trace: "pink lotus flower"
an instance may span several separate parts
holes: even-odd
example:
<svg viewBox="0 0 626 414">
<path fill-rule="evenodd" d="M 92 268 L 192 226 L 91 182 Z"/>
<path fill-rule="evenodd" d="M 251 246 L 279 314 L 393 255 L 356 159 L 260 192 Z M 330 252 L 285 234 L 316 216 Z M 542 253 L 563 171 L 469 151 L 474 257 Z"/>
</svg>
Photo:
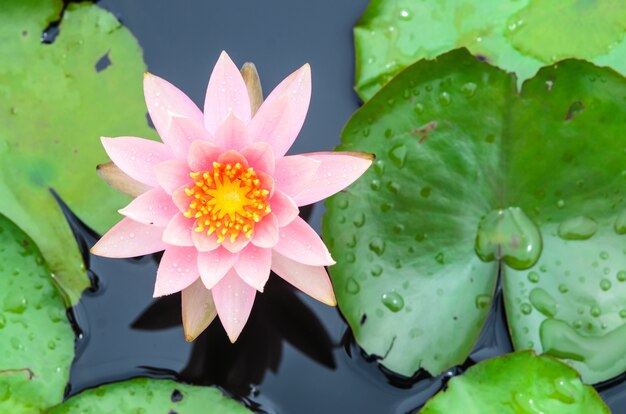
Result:
<svg viewBox="0 0 626 414">
<path fill-rule="evenodd" d="M 246 84 L 239 71 L 224 51 L 210 76 L 203 112 L 181 91 L 163 79 L 147 73 L 144 80 L 144 92 L 149 113 L 163 143 L 134 137 L 102 138 L 103 146 L 113 162 L 127 175 L 148 187 L 119 213 L 127 216 L 106 233 L 92 249 L 93 254 L 109 257 L 133 257 L 165 250 L 158 269 L 154 293 L 155 297 L 182 291 L 183 322 L 187 339 L 192 341 L 209 325 L 217 313 L 231 341 L 236 340 L 248 319 L 257 291 L 262 292 L 272 270 L 288 282 L 321 302 L 334 306 L 336 302 L 330 281 L 324 267 L 335 263 L 317 233 L 299 215 L 298 207 L 316 202 L 341 190 L 357 179 L 371 165 L 371 155 L 358 153 L 324 152 L 285 156 L 303 125 L 311 95 L 310 66 L 305 65 L 280 83 L 254 114 Z"/>
</svg>

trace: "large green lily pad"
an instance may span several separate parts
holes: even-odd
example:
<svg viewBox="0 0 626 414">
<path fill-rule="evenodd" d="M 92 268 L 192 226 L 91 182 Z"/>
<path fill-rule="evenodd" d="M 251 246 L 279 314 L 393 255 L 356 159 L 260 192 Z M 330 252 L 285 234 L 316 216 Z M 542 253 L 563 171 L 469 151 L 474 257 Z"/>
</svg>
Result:
<svg viewBox="0 0 626 414">
<path fill-rule="evenodd" d="M 140 47 L 130 33 L 108 12 L 92 4 L 68 4 L 59 27 L 60 33 L 52 44 L 41 44 L 40 37 L 49 23 L 59 18 L 62 8 L 61 0 L 3 0 L 0 20 L 0 212 L 8 217 L 32 237 L 41 250 L 57 281 L 66 295 L 67 303 L 75 303 L 88 283 L 81 257 L 71 231 L 49 189 L 53 188 L 82 220 L 99 232 L 106 230 L 118 219 L 116 211 L 128 200 L 106 186 L 95 174 L 95 165 L 107 159 L 99 140 L 100 136 L 134 135 L 153 136 L 153 132 L 147 127 L 142 91 L 142 75 L 145 70 Z"/>
<path fill-rule="evenodd" d="M 498 67 L 517 73 L 520 82 L 533 76 L 541 66 L 569 57 L 591 60 L 601 65 L 610 66 L 626 75 L 626 44 L 624 37 L 626 30 L 626 4 L 620 0 L 451 0 L 447 2 L 403 0 L 372 0 L 354 30 L 356 49 L 356 90 L 364 100 L 370 99 L 376 91 L 402 69 L 421 58 L 430 58 L 459 47 L 466 47 L 473 53 L 482 56 Z"/>
<path fill-rule="evenodd" d="M 53 414 L 73 413 L 92 414 L 143 413 L 214 414 L 245 414 L 251 412 L 242 405 L 224 396 L 221 391 L 215 388 L 195 386 L 178 383 L 170 380 L 156 380 L 140 378 L 106 385 L 85 391 L 47 412 Z"/>
<path fill-rule="evenodd" d="M 0 214 L 0 284 L 2 288 L 0 295 L 0 413 L 38 413 L 48 406 L 59 403 L 62 399 L 74 353 L 74 334 L 66 316 L 63 302 L 52 282 L 51 274 L 36 246 L 31 239 L 5 217 Z"/>
<path fill-rule="evenodd" d="M 616 72 L 572 59 L 542 70 L 517 93 L 515 77 L 476 59 L 465 50 L 456 50 L 431 61 L 420 61 L 403 71 L 355 114 L 344 130 L 339 150 L 372 152 L 378 156 L 373 167 L 349 189 L 329 199 L 322 230 L 337 263 L 329 268 L 340 307 L 364 351 L 380 356 L 383 365 L 400 374 L 411 375 L 421 367 L 435 374 L 466 359 L 483 325 L 501 262 L 509 323 L 517 349 L 530 347 L 566 358 L 573 357 L 586 382 L 597 382 L 626 370 L 626 365 L 612 366 L 588 358 L 600 349 L 594 341 L 623 328 L 624 291 L 616 280 L 619 270 L 626 269 L 624 212 L 626 125 L 626 80 Z M 605 316 L 593 319 L 594 327 L 577 331 L 592 338 L 585 355 L 563 353 L 570 338 L 555 332 L 539 338 L 546 314 L 535 310 L 533 319 L 519 315 L 549 299 L 531 287 L 542 288 L 559 303 L 552 316 L 574 327 L 580 318 L 573 318 L 584 303 L 587 311 L 600 302 Z M 585 262 L 568 283 L 572 301 L 558 301 L 559 272 L 569 269 L 571 273 Z M 572 283 L 584 271 L 585 283 L 598 288 L 585 290 L 585 297 L 577 296 Z M 622 354 L 616 351 L 605 357 L 621 364 Z M 602 278 L 613 277 L 611 289 L 601 288 Z M 610 344 L 625 343 L 611 338 Z"/>
<path fill-rule="evenodd" d="M 527 350 L 484 361 L 470 368 L 462 375 L 451 379 L 446 390 L 439 393 L 429 400 L 420 412 L 422 414 L 452 413 L 483 414 L 495 413 L 500 414 L 535 413 L 566 414 L 609 414 L 610 411 L 593 388 L 582 384 L 575 370 L 553 358 L 544 356 L 537 356 Z"/>
</svg>

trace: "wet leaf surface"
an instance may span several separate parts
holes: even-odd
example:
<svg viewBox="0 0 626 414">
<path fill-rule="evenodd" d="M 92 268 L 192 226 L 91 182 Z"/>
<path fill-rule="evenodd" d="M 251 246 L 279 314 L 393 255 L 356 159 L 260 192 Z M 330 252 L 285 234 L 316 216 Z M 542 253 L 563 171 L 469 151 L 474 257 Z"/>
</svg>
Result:
<svg viewBox="0 0 626 414">
<path fill-rule="evenodd" d="M 423 409 L 418 412 L 422 414 L 453 413 L 481 414 L 485 413 L 512 414 L 520 413 L 581 414 L 609 414 L 609 410 L 592 387 L 583 385 L 574 369 L 551 357 L 537 356 L 527 350 L 503 356 L 482 362 L 470 368 L 462 375 L 451 379 L 446 390 L 441 392 L 427 402 Z"/>
<path fill-rule="evenodd" d="M 68 303 L 75 303 L 88 282 L 82 260 L 72 235 L 50 190 L 54 189 L 84 221 L 101 233 L 118 219 L 117 209 L 122 207 L 127 199 L 108 187 L 95 173 L 95 165 L 108 160 L 98 139 L 102 135 L 128 135 L 153 136 L 154 132 L 147 127 L 142 92 L 142 78 L 145 68 L 139 46 L 128 30 L 122 27 L 114 16 L 94 5 L 70 3 L 64 11 L 62 1 L 39 0 L 25 3 L 20 0 L 3 1 L 0 23 L 0 155 L 0 212 L 10 218 L 35 240 L 66 296 Z M 42 34 L 49 24 L 60 19 L 42 35 L 47 43 L 41 43 Z M 108 60 L 106 67 L 100 63 L 105 56 Z"/>
<path fill-rule="evenodd" d="M 193 386 L 179 383 L 169 380 L 157 380 L 141 378 L 105 385 L 85 391 L 49 411 L 50 414 L 76 413 L 110 414 L 118 413 L 193 414 L 199 413 L 214 414 L 238 414 L 251 413 L 241 404 L 228 398 L 217 388 Z"/>
<path fill-rule="evenodd" d="M 574 315 L 582 305 L 587 309 L 595 303 L 604 303 L 606 316 L 596 321 L 593 329 L 578 332 L 600 340 L 625 324 L 619 314 L 623 307 L 621 287 L 601 289 L 605 266 L 614 280 L 621 267 L 626 240 L 617 230 L 624 205 L 622 173 L 625 143 L 622 132 L 626 127 L 626 110 L 622 104 L 626 91 L 626 80 L 615 72 L 572 59 L 542 70 L 516 94 L 515 78 L 471 56 L 467 51 L 457 50 L 430 61 L 419 62 L 406 69 L 354 115 L 344 130 L 341 150 L 375 152 L 376 163 L 353 187 L 329 200 L 322 231 L 338 264 L 329 268 L 340 306 L 360 345 L 390 370 L 409 376 L 421 367 L 434 374 L 464 361 L 479 332 L 488 309 L 497 276 L 498 263 L 502 261 L 508 318 L 517 348 L 533 347 L 538 351 L 554 352 L 570 340 L 555 334 L 529 344 L 529 336 L 538 337 L 546 314 L 574 327 Z M 546 273 L 532 285 L 549 290 L 560 276 L 555 261 L 572 270 L 584 261 L 586 279 L 597 288 L 555 306 L 548 306 L 540 318 L 521 318 L 531 303 L 549 302 L 548 295 L 526 287 L 530 273 Z M 577 366 L 586 382 L 606 380 L 626 370 L 621 364 L 622 355 L 615 351 L 601 362 L 576 354 Z M 570 116 L 571 106 L 578 102 L 586 108 Z M 599 253 L 607 249 L 608 263 L 600 266 Z M 582 232 L 586 237 L 572 237 Z"/>
<path fill-rule="evenodd" d="M 69 369 L 74 353 L 74 334 L 66 316 L 64 305 L 52 281 L 51 275 L 33 241 L 5 217 L 0 214 L 0 283 L 2 287 L 0 294 L 0 412 L 13 413 L 39 413 L 42 409 L 61 402 L 69 374 Z"/>
<path fill-rule="evenodd" d="M 420 58 L 431 58 L 459 47 L 466 47 L 473 53 L 501 68 L 518 74 L 519 83 L 533 76 L 542 66 L 567 58 L 577 58 L 591 60 L 600 65 L 607 65 L 626 75 L 626 43 L 623 38 L 626 31 L 626 6 L 619 0 L 586 1 L 582 0 L 493 0 L 481 1 L 455 0 L 444 3 L 406 0 L 372 0 L 354 29 L 356 53 L 356 89 L 362 99 L 368 100 L 397 73 Z"/>
</svg>

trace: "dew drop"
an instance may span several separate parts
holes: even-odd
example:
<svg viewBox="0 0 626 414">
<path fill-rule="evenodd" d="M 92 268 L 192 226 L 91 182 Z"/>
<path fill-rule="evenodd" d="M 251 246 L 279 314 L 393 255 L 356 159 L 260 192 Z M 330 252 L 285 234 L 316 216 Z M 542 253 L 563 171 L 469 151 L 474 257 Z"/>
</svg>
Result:
<svg viewBox="0 0 626 414">
<path fill-rule="evenodd" d="M 398 193 L 400 189 L 400 184 L 396 182 L 392 181 L 389 181 L 387 185 L 388 190 L 393 193 Z"/>
<path fill-rule="evenodd" d="M 384 240 L 381 238 L 375 237 L 369 244 L 369 249 L 379 256 L 383 254 L 385 250 L 386 245 Z"/>
<path fill-rule="evenodd" d="M 374 165 L 373 166 L 375 171 L 380 175 L 381 175 L 384 173 L 385 165 L 384 160 L 380 159 L 377 159 L 374 163 Z"/>
<path fill-rule="evenodd" d="M 376 277 L 380 276 L 383 272 L 383 267 L 380 265 L 374 265 L 371 270 L 371 275 L 375 277 Z"/>
<path fill-rule="evenodd" d="M 425 187 L 420 191 L 420 195 L 424 198 L 429 198 L 431 194 L 432 190 L 432 188 L 430 187 Z"/>
<path fill-rule="evenodd" d="M 381 300 L 384 306 L 394 313 L 399 311 L 403 309 L 404 305 L 404 300 L 402 296 L 396 292 L 393 291 L 385 293 L 381 296 Z"/>
<path fill-rule="evenodd" d="M 445 257 L 443 252 L 436 253 L 435 260 L 438 264 L 443 265 L 445 262 Z"/>
<path fill-rule="evenodd" d="M 475 93 L 477 86 L 474 82 L 469 82 L 464 84 L 461 88 L 461 92 L 467 97 L 472 97 Z"/>
<path fill-rule="evenodd" d="M 475 305 L 477 309 L 484 309 L 488 307 L 490 305 L 491 301 L 491 296 L 484 294 L 480 295 L 477 295 L 475 299 Z"/>
<path fill-rule="evenodd" d="M 442 106 L 448 106 L 451 102 L 451 98 L 449 93 L 447 92 L 442 92 L 439 97 L 439 101 Z"/>
<path fill-rule="evenodd" d="M 590 308 L 590 315 L 594 317 L 599 317 L 601 314 L 601 309 L 596 305 L 595 305 Z"/>
<path fill-rule="evenodd" d="M 363 226 L 365 222 L 365 217 L 364 213 L 360 212 L 359 212 L 354 215 L 353 223 L 355 227 L 359 228 Z"/>
<path fill-rule="evenodd" d="M 26 297 L 18 295 L 8 295 L 4 301 L 4 309 L 5 311 L 17 314 L 22 314 L 26 310 L 27 306 L 27 301 Z"/>
<path fill-rule="evenodd" d="M 624 270 L 619 270 L 621 271 L 617 272 L 616 277 L 619 282 L 623 282 L 626 281 L 626 271 Z"/>
<path fill-rule="evenodd" d="M 532 272 L 529 272 L 527 277 L 530 282 L 533 283 L 538 283 L 540 279 L 540 277 L 538 273 L 534 271 L 530 271 Z"/>
<path fill-rule="evenodd" d="M 407 152 L 407 148 L 403 143 L 392 148 L 389 152 L 390 159 L 401 169 L 405 164 Z"/>
<path fill-rule="evenodd" d="M 614 225 L 614 229 L 617 234 L 621 235 L 626 234 L 626 209 L 623 209 L 618 215 L 615 221 Z"/>
<path fill-rule="evenodd" d="M 355 294 L 359 293 L 360 289 L 360 285 L 359 284 L 354 278 L 350 277 L 347 281 L 346 287 L 346 291 L 351 294 Z"/>
<path fill-rule="evenodd" d="M 532 309 L 531 305 L 527 303 L 523 303 L 520 307 L 521 312 L 525 315 L 529 315 L 532 311 Z"/>
<path fill-rule="evenodd" d="M 609 279 L 602 279 L 599 284 L 600 288 L 604 291 L 608 291 L 611 287 L 612 285 Z"/>
<path fill-rule="evenodd" d="M 562 239 L 569 240 L 585 240 L 591 238 L 596 233 L 598 226 L 596 221 L 586 216 L 579 216 L 567 220 L 560 223 L 557 233 Z"/>
<path fill-rule="evenodd" d="M 530 293 L 529 298 L 532 305 L 540 312 L 546 316 L 551 317 L 555 316 L 557 314 L 558 306 L 557 301 L 547 292 L 541 288 L 534 288 Z"/>
</svg>

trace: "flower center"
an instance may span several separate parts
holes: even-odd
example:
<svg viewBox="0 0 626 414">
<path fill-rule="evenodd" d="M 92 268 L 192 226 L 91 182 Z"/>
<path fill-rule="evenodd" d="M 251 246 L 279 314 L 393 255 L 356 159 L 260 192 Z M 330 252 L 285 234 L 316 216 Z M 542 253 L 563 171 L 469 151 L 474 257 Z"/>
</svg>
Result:
<svg viewBox="0 0 626 414">
<path fill-rule="evenodd" d="M 240 163 L 230 164 L 225 164 L 214 162 L 212 170 L 195 172 L 190 173 L 191 178 L 195 181 L 195 186 L 184 191 L 193 198 L 189 205 L 188 210 L 184 213 L 185 217 L 197 219 L 196 232 L 205 232 L 209 235 L 216 233 L 218 243 L 222 243 L 228 236 L 233 243 L 240 235 L 251 238 L 255 225 L 266 215 L 270 212 L 270 206 L 267 200 L 270 191 L 261 187 L 261 183 L 253 168 L 244 168 Z"/>
</svg>

